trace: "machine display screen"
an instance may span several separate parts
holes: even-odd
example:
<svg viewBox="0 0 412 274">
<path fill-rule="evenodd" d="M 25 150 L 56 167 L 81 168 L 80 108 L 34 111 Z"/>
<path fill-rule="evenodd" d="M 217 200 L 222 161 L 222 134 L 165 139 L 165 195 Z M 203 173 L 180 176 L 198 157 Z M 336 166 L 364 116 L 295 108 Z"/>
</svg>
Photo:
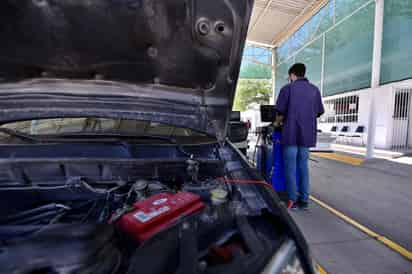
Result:
<svg viewBox="0 0 412 274">
<path fill-rule="evenodd" d="M 273 105 L 261 105 L 260 107 L 261 121 L 264 122 L 274 122 L 276 118 L 276 107 Z"/>
</svg>

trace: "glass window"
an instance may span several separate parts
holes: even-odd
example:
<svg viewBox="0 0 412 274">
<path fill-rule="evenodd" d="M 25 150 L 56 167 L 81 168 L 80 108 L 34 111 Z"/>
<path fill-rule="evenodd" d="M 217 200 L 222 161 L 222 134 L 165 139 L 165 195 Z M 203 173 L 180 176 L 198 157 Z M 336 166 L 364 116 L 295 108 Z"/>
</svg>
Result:
<svg viewBox="0 0 412 274">
<path fill-rule="evenodd" d="M 189 136 L 204 136 L 204 134 L 193 131 L 189 129 L 176 127 L 169 125 L 148 121 L 143 121 L 123 119 L 118 119 L 83 117 L 85 118 L 64 118 L 42 119 L 14 122 L 1 125 L 1 127 L 15 130 L 26 134 L 35 135 L 53 135 L 79 133 L 107 133 L 143 135 L 180 136 L 178 137 Z"/>
<path fill-rule="evenodd" d="M 276 83 L 275 95 L 279 94 L 280 89 L 285 85 L 288 84 L 288 71 L 290 67 L 294 64 L 294 58 L 290 58 L 288 61 L 279 65 L 276 70 L 276 80 L 275 85 Z"/>
<path fill-rule="evenodd" d="M 277 50 L 277 54 L 278 62 L 280 63 L 286 61 L 291 54 L 296 50 L 294 46 L 293 46 L 295 43 L 295 37 L 293 34 L 289 39 L 284 42 Z"/>
<path fill-rule="evenodd" d="M 348 15 L 364 4 L 370 1 L 371 0 L 335 0 L 336 4 L 336 22 L 338 22 L 346 16 Z"/>
<path fill-rule="evenodd" d="M 308 21 L 286 41 L 279 47 L 277 51 L 278 57 L 278 62 L 283 62 L 287 59 L 293 54 L 319 35 L 321 34 L 332 26 L 333 22 L 334 11 L 333 6 L 332 0 L 315 15 Z"/>
<path fill-rule="evenodd" d="M 373 49 L 374 17 L 374 12 L 375 4 L 371 3 L 348 20 L 345 21 L 334 29 L 326 34 L 325 57 L 324 94 L 326 96 L 357 89 L 370 87 Z"/>
<path fill-rule="evenodd" d="M 315 17 L 317 16 L 319 18 L 318 20 L 318 24 L 316 30 L 316 35 L 318 35 L 324 32 L 328 29 L 333 25 L 334 11 L 333 1 L 330 1 L 327 5 L 320 10 Z"/>
<path fill-rule="evenodd" d="M 385 0 L 384 26 L 383 39 L 382 58 L 381 79 L 381 83 L 386 83 L 412 77 L 412 50 L 412 37 L 411 33 L 412 27 L 412 0 Z"/>
<path fill-rule="evenodd" d="M 333 24 L 334 11 L 333 6 L 333 1 L 331 1 L 302 26 L 297 32 L 300 36 L 301 42 L 301 46 L 303 46 L 315 38 L 316 36 L 321 34 L 331 27 Z"/>
<path fill-rule="evenodd" d="M 323 42 L 321 37 L 310 44 L 302 50 L 296 55 L 296 62 L 300 62 L 305 64 L 307 68 L 307 78 L 314 84 L 318 86 L 320 85 L 321 78 L 322 60 L 322 52 Z"/>
<path fill-rule="evenodd" d="M 242 79 L 271 79 L 272 75 L 271 74 L 271 67 L 267 65 L 263 65 L 257 64 L 253 62 L 243 62 L 241 68 L 239 77 Z"/>
<path fill-rule="evenodd" d="M 249 45 L 245 47 L 245 48 L 239 77 L 245 79 L 271 79 L 272 75 L 271 69 L 272 57 L 272 51 L 268 49 Z"/>
<path fill-rule="evenodd" d="M 253 60 L 266 64 L 271 64 L 272 60 L 271 61 L 272 57 L 271 50 L 266 48 L 259 47 L 250 45 L 249 45 L 247 46 L 246 46 L 244 51 L 243 56 L 246 59 Z"/>
<path fill-rule="evenodd" d="M 316 29 L 318 24 L 319 18 L 315 16 L 304 24 L 295 34 L 295 44 L 294 46 L 297 50 L 301 48 L 313 39 L 316 32 Z"/>
</svg>

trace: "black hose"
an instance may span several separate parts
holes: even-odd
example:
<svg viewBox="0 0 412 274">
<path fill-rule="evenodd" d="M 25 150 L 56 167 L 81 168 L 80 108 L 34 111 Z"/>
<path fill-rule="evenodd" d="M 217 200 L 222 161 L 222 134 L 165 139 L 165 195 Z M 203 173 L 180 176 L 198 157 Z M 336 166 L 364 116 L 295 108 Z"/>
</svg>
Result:
<svg viewBox="0 0 412 274">
<path fill-rule="evenodd" d="M 8 224 L 13 225 L 17 225 L 36 224 L 40 224 L 49 222 L 50 220 L 59 215 L 65 212 L 63 211 L 65 210 L 58 210 L 56 211 L 55 210 L 51 211 L 42 213 L 32 216 L 24 218 L 19 219 L 8 223 Z"/>
<path fill-rule="evenodd" d="M 21 237 L 24 236 L 29 235 L 38 230 L 42 227 L 38 225 L 23 225 L 25 226 L 19 225 L 10 225 L 5 226 L 0 226 L 0 241 L 7 241 L 17 237 Z"/>
<path fill-rule="evenodd" d="M 70 210 L 70 208 L 66 206 L 61 204 L 57 204 L 53 203 L 54 204 L 50 204 L 44 205 L 39 207 L 14 214 L 3 217 L 1 217 L 0 222 L 0 223 L 5 224 L 13 223 L 18 222 L 18 221 L 23 219 L 23 220 L 32 218 L 40 215 L 46 213 L 51 213 L 55 214 L 58 212 L 66 210 Z"/>
<path fill-rule="evenodd" d="M 95 201 L 85 216 L 82 218 L 81 223 L 82 223 L 86 222 L 89 217 L 91 214 L 95 209 L 97 207 L 98 201 Z"/>
</svg>

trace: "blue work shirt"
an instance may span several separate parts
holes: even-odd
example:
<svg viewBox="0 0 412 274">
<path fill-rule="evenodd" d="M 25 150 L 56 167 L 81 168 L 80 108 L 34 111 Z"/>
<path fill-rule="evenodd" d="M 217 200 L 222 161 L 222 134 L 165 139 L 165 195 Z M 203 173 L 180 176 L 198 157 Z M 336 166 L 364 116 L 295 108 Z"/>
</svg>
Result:
<svg viewBox="0 0 412 274">
<path fill-rule="evenodd" d="M 317 118 L 324 113 L 324 109 L 319 89 L 305 78 L 301 78 L 293 82 L 284 86 L 281 90 L 278 97 L 276 105 L 276 110 L 284 116 L 284 123 L 282 133 L 282 144 L 288 146 L 295 146 L 312 147 L 316 146 L 317 132 Z"/>
</svg>

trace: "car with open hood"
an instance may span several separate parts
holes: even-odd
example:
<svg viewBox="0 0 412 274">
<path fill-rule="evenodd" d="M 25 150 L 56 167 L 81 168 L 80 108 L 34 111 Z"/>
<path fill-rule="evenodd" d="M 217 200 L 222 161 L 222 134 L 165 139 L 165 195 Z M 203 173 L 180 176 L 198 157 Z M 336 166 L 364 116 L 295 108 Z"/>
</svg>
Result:
<svg viewBox="0 0 412 274">
<path fill-rule="evenodd" d="M 226 137 L 228 124 L 253 2 L 248 0 L 3 0 L 0 5 L 0 191 L 0 273 L 29 274 L 100 274 L 141 273 L 154 274 L 177 273 L 317 273 L 304 238 L 273 190 Z"/>
</svg>

